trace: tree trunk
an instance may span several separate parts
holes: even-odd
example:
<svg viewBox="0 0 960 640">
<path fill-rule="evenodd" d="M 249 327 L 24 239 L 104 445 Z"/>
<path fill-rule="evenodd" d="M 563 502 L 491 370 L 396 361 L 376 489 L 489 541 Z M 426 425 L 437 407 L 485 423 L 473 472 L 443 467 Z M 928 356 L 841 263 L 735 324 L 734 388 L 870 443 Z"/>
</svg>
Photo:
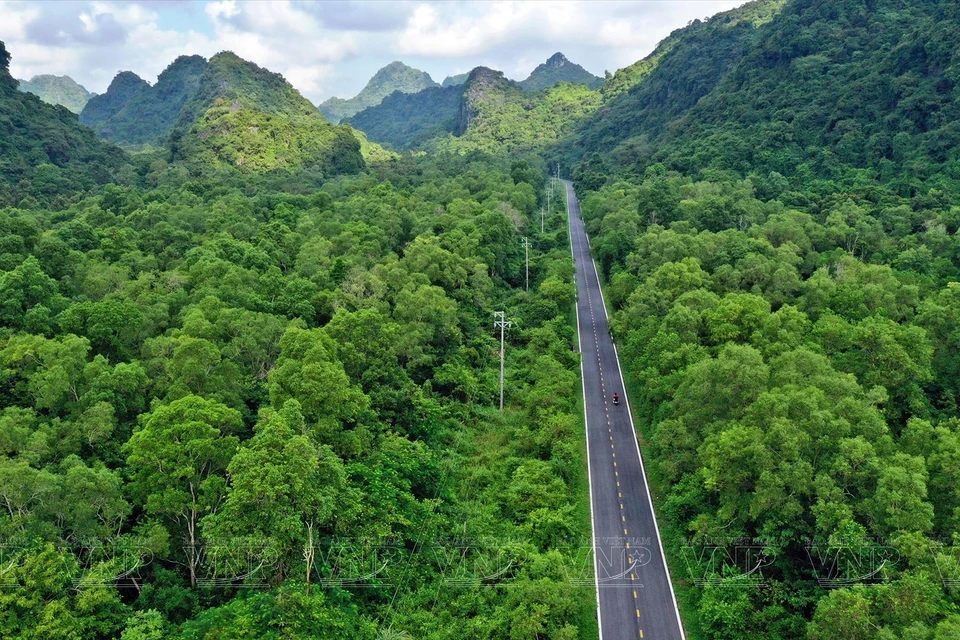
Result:
<svg viewBox="0 0 960 640">
<path fill-rule="evenodd" d="M 303 555 L 306 565 L 305 573 L 306 589 L 308 596 L 310 592 L 310 582 L 315 552 L 313 531 L 314 529 L 314 523 L 311 521 L 307 523 L 307 533 L 308 535 L 306 544 L 304 548 Z"/>
</svg>

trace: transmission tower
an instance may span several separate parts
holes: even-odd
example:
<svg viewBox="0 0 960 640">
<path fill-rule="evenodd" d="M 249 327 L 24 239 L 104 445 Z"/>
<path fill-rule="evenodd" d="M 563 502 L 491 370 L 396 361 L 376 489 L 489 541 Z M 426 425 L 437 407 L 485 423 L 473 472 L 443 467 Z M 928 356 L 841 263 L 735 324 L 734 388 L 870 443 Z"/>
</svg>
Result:
<svg viewBox="0 0 960 640">
<path fill-rule="evenodd" d="M 503 410 L 504 390 L 504 364 L 505 346 L 504 338 L 506 329 L 512 327 L 512 322 L 505 320 L 505 311 L 494 311 L 495 319 L 494 324 L 495 328 L 500 328 L 500 410 Z"/>
</svg>

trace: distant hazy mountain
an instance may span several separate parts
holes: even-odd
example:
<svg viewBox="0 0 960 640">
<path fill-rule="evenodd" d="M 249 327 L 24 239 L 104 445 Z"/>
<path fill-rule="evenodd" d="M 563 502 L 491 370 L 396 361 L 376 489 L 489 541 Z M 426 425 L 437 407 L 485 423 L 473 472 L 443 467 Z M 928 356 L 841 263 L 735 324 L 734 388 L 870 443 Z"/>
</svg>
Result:
<svg viewBox="0 0 960 640">
<path fill-rule="evenodd" d="M 98 102 L 81 113 L 81 121 L 91 126 L 104 138 L 128 145 L 163 145 L 179 117 L 182 108 L 190 96 L 196 91 L 199 80 L 207 65 L 207 60 L 200 56 L 180 56 L 161 73 L 155 86 L 131 82 L 129 86 L 125 83 L 118 85 L 115 80 L 102 99 L 112 104 L 120 104 L 120 108 L 109 112 L 99 109 Z"/>
<path fill-rule="evenodd" d="M 448 87 L 460 85 L 464 83 L 469 76 L 469 72 L 464 73 L 450 76 L 448 76 L 444 79 L 441 86 L 444 87 Z"/>
<path fill-rule="evenodd" d="M 537 66 L 527 79 L 523 80 L 519 84 L 524 90 L 535 91 L 547 88 L 562 82 L 568 82 L 574 84 L 584 84 L 592 88 L 597 88 L 603 83 L 603 79 L 592 74 L 579 65 L 570 62 L 562 53 L 557 52 L 544 63 Z"/>
<path fill-rule="evenodd" d="M 440 86 L 427 73 L 408 66 L 397 60 L 379 70 L 355 97 L 348 99 L 332 97 L 319 105 L 321 112 L 334 123 L 352 116 L 366 108 L 380 104 L 385 98 L 396 91 L 409 94 L 418 92 L 427 88 Z"/>
<path fill-rule="evenodd" d="M 21 91 L 32 93 L 48 104 L 61 105 L 75 113 L 80 113 L 90 98 L 95 95 L 91 93 L 68 76 L 36 75 L 29 81 L 19 79 L 19 87 Z"/>
</svg>

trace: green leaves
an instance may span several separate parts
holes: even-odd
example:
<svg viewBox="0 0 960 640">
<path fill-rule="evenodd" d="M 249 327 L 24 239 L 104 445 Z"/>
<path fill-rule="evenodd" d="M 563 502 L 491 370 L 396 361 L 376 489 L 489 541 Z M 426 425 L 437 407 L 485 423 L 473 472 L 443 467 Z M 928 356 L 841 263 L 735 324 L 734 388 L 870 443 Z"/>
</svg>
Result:
<svg viewBox="0 0 960 640">
<path fill-rule="evenodd" d="M 64 305 L 64 300 L 59 294 L 58 285 L 43 272 L 37 259 L 31 255 L 14 269 L 0 274 L 0 322 L 7 326 L 22 328 L 27 319 L 26 313 L 46 308 L 47 313 L 59 311 Z M 45 330 L 49 326 L 40 326 Z"/>
<path fill-rule="evenodd" d="M 289 399 L 278 413 L 266 408 L 262 413 L 253 437 L 240 448 L 229 463 L 230 484 L 223 509 L 203 522 L 204 534 L 223 548 L 242 541 L 269 549 L 279 558 L 272 571 L 271 583 L 277 584 L 294 575 L 302 576 L 309 586 L 315 568 L 313 562 L 322 538 L 332 533 L 337 520 L 347 520 L 349 512 L 343 511 L 352 500 L 346 485 L 346 472 L 341 461 L 328 446 L 317 444 L 308 436 L 299 404 Z M 302 563 L 306 566 L 295 574 Z"/>
<path fill-rule="evenodd" d="M 186 564 L 189 570 L 191 585 L 196 583 L 197 571 L 202 553 L 198 527 L 200 519 L 220 507 L 226 490 L 224 472 L 238 445 L 238 439 L 231 434 L 241 426 L 240 413 L 223 405 L 195 396 L 186 396 L 169 404 L 157 407 L 144 420 L 142 427 L 135 432 L 124 447 L 131 472 L 131 492 L 145 507 L 147 514 L 158 517 L 173 534 L 182 537 Z"/>
<path fill-rule="evenodd" d="M 330 444 L 343 456 L 358 455 L 363 449 L 362 433 L 352 429 L 370 422 L 369 399 L 347 377 L 342 364 L 336 358 L 336 351 L 333 341 L 322 330 L 307 330 L 292 324 L 281 338 L 281 351 L 276 367 L 270 372 L 268 388 L 273 406 L 282 406 L 289 400 L 296 400 L 300 406 L 309 431 L 317 440 Z"/>
</svg>

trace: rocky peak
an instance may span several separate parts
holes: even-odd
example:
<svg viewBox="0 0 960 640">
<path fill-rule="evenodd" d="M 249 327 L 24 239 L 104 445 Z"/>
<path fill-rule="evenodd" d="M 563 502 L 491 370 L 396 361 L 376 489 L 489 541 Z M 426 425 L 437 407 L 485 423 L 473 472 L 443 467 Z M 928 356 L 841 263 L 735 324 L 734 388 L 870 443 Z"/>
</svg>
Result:
<svg viewBox="0 0 960 640">
<path fill-rule="evenodd" d="M 478 112 L 477 104 L 481 102 L 500 101 L 504 100 L 504 92 L 511 84 L 501 71 L 497 71 L 484 67 L 477 67 L 471 71 L 466 82 L 455 134 L 459 136 L 466 132 L 468 126 Z"/>
<path fill-rule="evenodd" d="M 569 62 L 564 55 L 559 51 L 546 60 L 546 66 L 558 68 L 563 66 Z"/>
</svg>

